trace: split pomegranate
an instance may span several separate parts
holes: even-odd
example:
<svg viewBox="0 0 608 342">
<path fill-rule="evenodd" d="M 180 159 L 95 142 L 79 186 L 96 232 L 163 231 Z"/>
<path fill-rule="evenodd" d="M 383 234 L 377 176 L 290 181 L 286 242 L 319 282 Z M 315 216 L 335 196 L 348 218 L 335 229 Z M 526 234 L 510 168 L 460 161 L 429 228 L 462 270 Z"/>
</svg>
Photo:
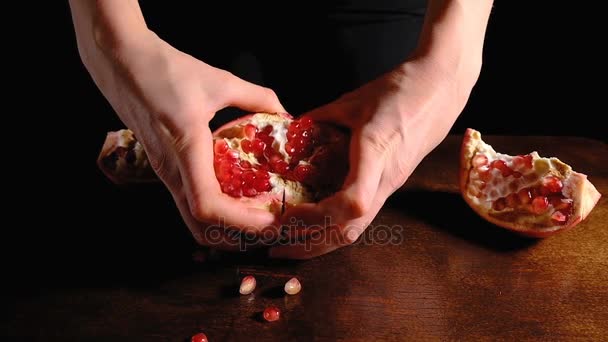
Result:
<svg viewBox="0 0 608 342">
<path fill-rule="evenodd" d="M 214 168 L 219 185 L 223 193 L 251 204 L 251 206 L 262 207 L 277 213 L 281 207 L 284 193 L 286 206 L 307 202 L 316 202 L 338 190 L 341 186 L 348 170 L 348 155 L 349 137 L 346 132 L 332 125 L 314 122 L 308 116 L 296 119 L 287 114 L 256 113 L 241 118 L 225 125 L 214 132 Z M 132 131 L 125 129 L 115 132 L 109 132 L 98 159 L 99 166 L 108 177 L 116 183 L 123 183 L 147 181 L 157 179 L 151 169 L 142 145 L 137 141 Z"/>
<path fill-rule="evenodd" d="M 481 139 L 481 133 L 473 129 L 467 129 L 462 143 L 461 154 L 460 188 L 464 199 L 473 210 L 485 219 L 499 226 L 524 235 L 534 237 L 546 237 L 575 226 L 587 217 L 598 201 L 601 195 L 585 175 L 575 171 L 568 165 L 556 158 L 547 158 L 539 156 L 537 152 L 513 156 L 497 152 Z"/>
<path fill-rule="evenodd" d="M 263 318 L 267 321 L 271 322 L 276 321 L 280 318 L 280 309 L 277 307 L 272 305 L 267 307 L 266 307 L 264 311 L 263 312 Z"/>
</svg>

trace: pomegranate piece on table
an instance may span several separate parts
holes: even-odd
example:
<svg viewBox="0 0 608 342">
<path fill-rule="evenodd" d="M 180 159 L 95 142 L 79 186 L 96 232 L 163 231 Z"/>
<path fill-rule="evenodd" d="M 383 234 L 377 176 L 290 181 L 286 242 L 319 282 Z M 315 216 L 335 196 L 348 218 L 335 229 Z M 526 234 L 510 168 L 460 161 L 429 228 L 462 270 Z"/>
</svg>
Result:
<svg viewBox="0 0 608 342">
<path fill-rule="evenodd" d="M 540 157 L 537 152 L 513 156 L 497 152 L 489 145 L 482 140 L 480 132 L 473 129 L 467 129 L 461 146 L 460 187 L 463 198 L 474 211 L 489 222 L 526 236 L 542 238 L 573 227 L 585 219 L 597 203 L 601 195 L 585 175 L 575 171 L 568 165 L 556 158 Z"/>
<path fill-rule="evenodd" d="M 222 192 L 257 207 L 262 207 L 274 212 L 280 211 L 284 192 L 287 206 L 308 202 L 317 202 L 338 190 L 342 185 L 348 171 L 348 159 L 349 137 L 347 132 L 330 124 L 314 122 L 306 117 L 295 119 L 288 114 L 255 113 L 245 116 L 223 126 L 214 132 L 213 148 L 214 152 L 214 169 Z M 108 133 L 103 147 L 98 159 L 98 165 L 109 178 L 116 183 L 125 183 L 157 180 L 141 145 L 130 130 L 126 129 Z"/>
</svg>

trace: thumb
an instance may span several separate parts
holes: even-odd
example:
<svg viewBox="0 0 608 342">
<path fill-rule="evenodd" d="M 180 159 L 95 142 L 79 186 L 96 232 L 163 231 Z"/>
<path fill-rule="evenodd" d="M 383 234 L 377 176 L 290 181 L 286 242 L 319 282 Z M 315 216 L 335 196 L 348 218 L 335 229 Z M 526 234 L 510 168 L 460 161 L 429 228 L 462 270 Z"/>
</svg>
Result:
<svg viewBox="0 0 608 342">
<path fill-rule="evenodd" d="M 228 105 L 252 112 L 267 112 L 271 113 L 278 112 L 286 112 L 285 108 L 281 104 L 276 94 L 272 89 L 260 86 L 242 79 L 232 74 L 228 78 L 225 87 L 227 90 L 227 97 Z"/>
</svg>

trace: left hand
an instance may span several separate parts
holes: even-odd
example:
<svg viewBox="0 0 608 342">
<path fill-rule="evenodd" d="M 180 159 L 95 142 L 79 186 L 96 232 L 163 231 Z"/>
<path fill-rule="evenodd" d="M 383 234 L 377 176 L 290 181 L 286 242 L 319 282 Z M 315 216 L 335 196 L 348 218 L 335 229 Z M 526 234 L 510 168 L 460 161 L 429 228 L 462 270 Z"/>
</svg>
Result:
<svg viewBox="0 0 608 342">
<path fill-rule="evenodd" d="M 466 103 L 474 82 L 465 77 L 460 77 L 424 61 L 412 61 L 341 97 L 335 101 L 305 114 L 318 121 L 327 121 L 350 128 L 351 133 L 350 152 L 350 169 L 342 189 L 334 195 L 316 204 L 304 204 L 288 209 L 281 220 L 287 227 L 295 222 L 300 225 L 321 227 L 305 240 L 271 248 L 270 257 L 304 259 L 318 256 L 355 242 L 373 220 L 389 196 L 402 186 L 423 158 L 444 139 Z"/>
</svg>

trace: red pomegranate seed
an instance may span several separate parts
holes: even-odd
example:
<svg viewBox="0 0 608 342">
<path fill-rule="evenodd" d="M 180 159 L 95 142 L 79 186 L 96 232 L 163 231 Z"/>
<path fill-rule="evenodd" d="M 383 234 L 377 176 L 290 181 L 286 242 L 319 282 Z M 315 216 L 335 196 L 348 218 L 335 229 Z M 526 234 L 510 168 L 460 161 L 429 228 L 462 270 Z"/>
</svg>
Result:
<svg viewBox="0 0 608 342">
<path fill-rule="evenodd" d="M 513 193 L 505 197 L 506 205 L 511 208 L 515 208 L 518 206 L 519 202 L 519 197 L 517 194 Z"/>
<path fill-rule="evenodd" d="M 259 139 L 256 139 L 252 141 L 251 145 L 252 151 L 254 154 L 254 155 L 258 157 L 263 155 L 266 145 L 263 141 Z"/>
<path fill-rule="evenodd" d="M 272 133 L 273 129 L 274 128 L 270 125 L 268 125 L 263 128 L 261 133 L 264 133 L 266 135 L 270 135 Z"/>
<path fill-rule="evenodd" d="M 294 169 L 294 170 L 293 174 L 296 181 L 301 182 L 305 182 L 308 178 L 311 173 L 312 169 L 311 165 L 302 164 L 298 164 Z"/>
<path fill-rule="evenodd" d="M 244 129 L 244 132 L 247 139 L 252 140 L 255 138 L 257 132 L 257 128 L 255 126 L 251 124 L 247 124 Z"/>
<path fill-rule="evenodd" d="M 507 177 L 512 174 L 513 170 L 508 167 L 505 161 L 501 160 L 493 160 L 490 167 L 498 169 L 501 173 L 503 177 Z"/>
<path fill-rule="evenodd" d="M 518 178 L 522 177 L 522 173 L 518 172 L 519 171 L 514 171 L 512 175 L 514 178 Z"/>
<path fill-rule="evenodd" d="M 244 187 L 242 190 L 243 196 L 250 197 L 254 197 L 257 195 L 257 191 L 252 187 Z"/>
<path fill-rule="evenodd" d="M 513 160 L 513 166 L 514 168 L 519 170 L 532 169 L 532 156 L 528 154 L 529 155 L 519 155 L 514 157 Z"/>
<path fill-rule="evenodd" d="M 560 211 L 555 211 L 551 216 L 552 219 L 557 222 L 562 223 L 566 221 L 567 220 L 567 216 L 563 213 Z"/>
<path fill-rule="evenodd" d="M 567 199 L 558 197 L 553 197 L 550 202 L 551 202 L 552 206 L 557 210 L 568 212 L 571 210 L 573 201 L 571 199 Z"/>
<path fill-rule="evenodd" d="M 227 160 L 231 161 L 235 161 L 239 159 L 240 155 L 239 151 L 230 149 L 224 154 L 224 159 Z"/>
<path fill-rule="evenodd" d="M 253 150 L 252 143 L 250 140 L 246 140 L 246 139 L 241 141 L 241 147 L 243 151 L 243 152 L 247 153 L 251 153 Z"/>
<path fill-rule="evenodd" d="M 271 166 L 273 170 L 277 173 L 282 175 L 286 174 L 289 170 L 289 164 L 283 160 L 278 160 L 274 161 L 271 161 Z"/>
<path fill-rule="evenodd" d="M 532 196 L 529 190 L 527 189 L 521 189 L 517 194 L 519 198 L 519 202 L 523 204 L 527 204 L 531 202 L 532 198 Z"/>
<path fill-rule="evenodd" d="M 489 182 L 492 178 L 491 170 L 486 166 L 482 166 L 478 168 L 477 167 L 477 171 L 481 180 L 485 182 Z"/>
<path fill-rule="evenodd" d="M 226 160 L 222 160 L 219 164 L 218 169 L 217 176 L 220 181 L 228 179 L 230 176 L 233 165 L 231 162 Z"/>
<path fill-rule="evenodd" d="M 485 155 L 481 154 L 477 154 L 473 157 L 472 162 L 473 167 L 477 168 L 481 166 L 485 165 L 488 163 L 488 159 Z"/>
<path fill-rule="evenodd" d="M 254 171 L 245 171 L 242 176 L 243 184 L 243 186 L 250 187 L 248 186 L 253 186 L 254 180 L 256 179 L 256 175 Z"/>
<path fill-rule="evenodd" d="M 563 185 L 561 181 L 561 180 L 556 177 L 552 176 L 551 176 L 544 178 L 542 182 L 543 187 L 540 192 L 546 192 L 546 194 L 556 193 L 560 193 L 562 191 Z"/>
<path fill-rule="evenodd" d="M 214 144 L 214 153 L 217 155 L 221 155 L 225 153 L 226 153 L 229 148 L 228 144 L 222 139 L 223 140 L 216 140 Z"/>
<path fill-rule="evenodd" d="M 266 179 L 266 180 L 270 179 L 270 175 L 269 173 L 262 170 L 257 170 L 255 174 L 256 178 L 262 179 Z"/>
<path fill-rule="evenodd" d="M 264 311 L 263 312 L 263 316 L 265 320 L 271 322 L 279 320 L 280 316 L 280 311 L 278 307 L 272 305 L 267 307 L 266 307 Z"/>
<path fill-rule="evenodd" d="M 533 213 L 537 214 L 541 214 L 545 212 L 548 208 L 549 205 L 547 197 L 543 196 L 537 196 L 532 200 L 531 207 Z"/>
<path fill-rule="evenodd" d="M 311 118 L 307 117 L 303 117 L 299 119 L 299 125 L 300 127 L 305 129 L 311 127 L 313 124 L 313 122 Z"/>
<path fill-rule="evenodd" d="M 297 132 L 292 130 L 290 131 L 288 131 L 287 136 L 288 141 L 294 140 L 297 136 Z"/>
<path fill-rule="evenodd" d="M 231 173 L 234 175 L 240 175 L 244 172 L 243 171 L 239 164 L 239 166 L 233 164 L 232 168 L 231 169 Z"/>
<path fill-rule="evenodd" d="M 285 145 L 285 149 L 288 154 L 291 155 L 295 154 L 296 150 L 296 148 L 289 142 L 288 141 Z"/>
<path fill-rule="evenodd" d="M 301 288 L 301 284 L 297 278 L 294 277 L 285 283 L 284 287 L 284 291 L 288 294 L 290 295 L 294 295 L 300 292 Z"/>
<path fill-rule="evenodd" d="M 197 333 L 191 337 L 191 342 L 208 342 L 207 336 L 203 333 Z"/>
<path fill-rule="evenodd" d="M 493 204 L 493 209 L 496 211 L 500 211 L 505 209 L 506 207 L 506 202 L 505 198 L 500 198 L 496 200 L 495 200 Z"/>
<path fill-rule="evenodd" d="M 253 276 L 249 275 L 243 278 L 241 282 L 239 290 L 240 294 L 245 295 L 247 295 L 251 293 L 255 290 L 256 286 L 256 280 Z"/>
<path fill-rule="evenodd" d="M 266 192 L 271 190 L 272 188 L 269 180 L 267 179 L 260 178 L 256 178 L 253 185 L 256 191 L 261 192 Z"/>
<path fill-rule="evenodd" d="M 246 169 L 251 169 L 252 167 L 252 166 L 250 162 L 245 160 L 242 160 L 240 163 L 241 168 Z"/>
</svg>

